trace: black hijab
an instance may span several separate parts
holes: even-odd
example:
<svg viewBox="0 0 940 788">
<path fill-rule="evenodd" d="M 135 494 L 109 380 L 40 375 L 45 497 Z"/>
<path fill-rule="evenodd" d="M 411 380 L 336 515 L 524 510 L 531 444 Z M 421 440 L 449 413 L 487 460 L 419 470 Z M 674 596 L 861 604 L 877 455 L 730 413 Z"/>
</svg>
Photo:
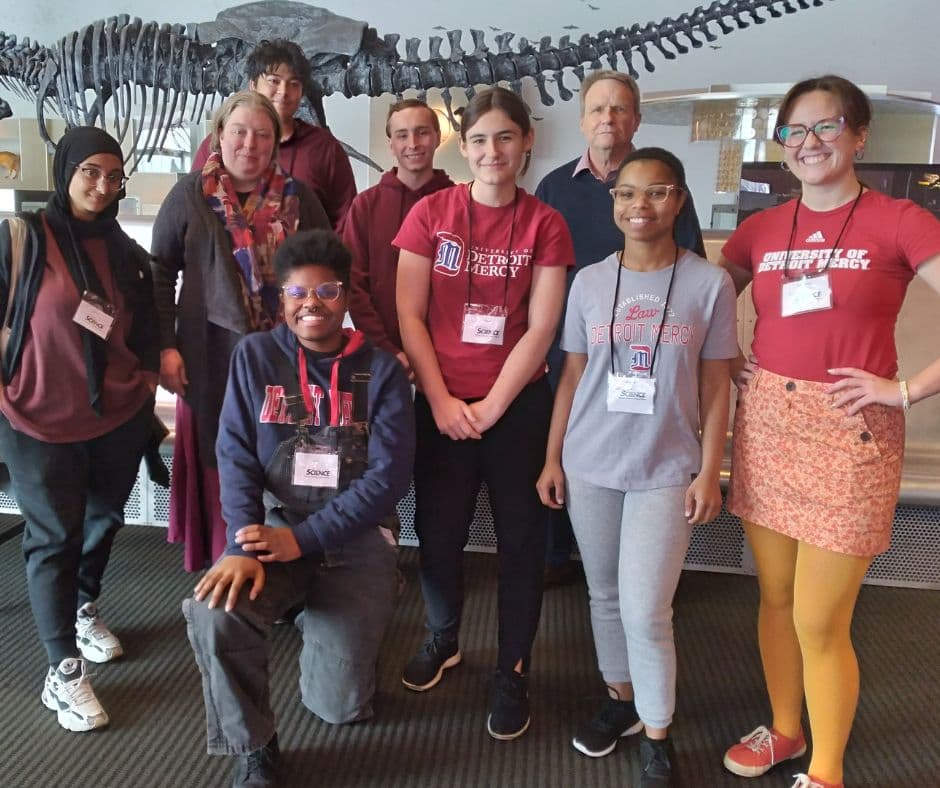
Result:
<svg viewBox="0 0 940 788">
<path fill-rule="evenodd" d="M 72 213 L 69 186 L 80 164 L 95 154 L 112 154 L 123 162 L 123 153 L 117 141 L 104 131 L 95 127 L 73 127 L 67 131 L 57 145 L 53 162 L 54 192 L 46 205 L 46 218 L 80 294 L 88 290 L 104 298 L 105 293 L 94 267 L 80 241 L 87 238 L 105 238 L 109 264 L 115 282 L 121 291 L 125 289 L 122 274 L 126 267 L 121 265 L 128 252 L 129 240 L 120 228 L 116 219 L 119 199 L 124 196 L 123 187 L 110 204 L 91 221 L 78 220 Z M 80 329 L 87 374 L 88 391 L 92 408 L 100 415 L 102 387 L 107 361 L 107 341 L 84 329 Z"/>
</svg>

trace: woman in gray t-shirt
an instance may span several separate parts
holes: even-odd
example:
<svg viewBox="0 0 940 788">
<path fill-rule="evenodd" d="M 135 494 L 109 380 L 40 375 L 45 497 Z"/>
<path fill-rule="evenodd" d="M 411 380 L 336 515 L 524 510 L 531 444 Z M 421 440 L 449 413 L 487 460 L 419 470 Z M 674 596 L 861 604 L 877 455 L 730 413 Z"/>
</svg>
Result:
<svg viewBox="0 0 940 788">
<path fill-rule="evenodd" d="M 642 786 L 669 785 L 671 771 L 667 733 L 674 712 L 676 663 L 672 624 L 672 602 L 693 526 L 712 520 L 721 508 L 719 474 L 726 434 L 730 386 L 729 360 L 737 355 L 735 293 L 728 274 L 674 242 L 674 222 L 686 198 L 684 167 L 674 155 L 657 147 L 634 151 L 622 163 L 614 190 L 614 219 L 626 238 L 623 250 L 579 272 L 571 288 L 561 346 L 567 356 L 556 393 L 546 460 L 537 486 L 543 503 L 554 508 L 568 507 L 589 586 L 592 623 L 599 666 L 610 695 L 597 715 L 573 738 L 574 748 L 595 758 L 612 752 L 619 737 L 644 731 L 641 741 Z"/>
</svg>

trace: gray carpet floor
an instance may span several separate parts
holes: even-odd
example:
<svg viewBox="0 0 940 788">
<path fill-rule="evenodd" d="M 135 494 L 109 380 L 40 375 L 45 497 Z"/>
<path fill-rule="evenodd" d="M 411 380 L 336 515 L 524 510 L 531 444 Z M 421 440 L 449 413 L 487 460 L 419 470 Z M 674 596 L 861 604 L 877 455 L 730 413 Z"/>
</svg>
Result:
<svg viewBox="0 0 940 788">
<path fill-rule="evenodd" d="M 18 514 L 0 514 L 0 544 L 11 539 L 15 539 L 21 535 L 23 531 L 24 519 Z"/>
<path fill-rule="evenodd" d="M 403 550 L 402 564 L 407 584 L 386 638 L 379 670 L 375 720 L 350 726 L 328 726 L 301 707 L 296 686 L 300 635 L 290 626 L 278 627 L 272 643 L 273 701 L 278 714 L 287 785 L 340 787 L 471 786 L 631 787 L 637 782 L 638 746 L 626 738 L 608 758 L 592 759 L 579 755 L 568 743 L 579 723 L 591 715 L 604 693 L 594 663 L 585 587 L 581 584 L 547 590 L 532 673 L 533 722 L 528 734 L 513 742 L 494 742 L 485 731 L 485 693 L 495 658 L 495 561 L 491 555 L 467 555 L 467 600 L 462 641 L 465 661 L 430 693 L 411 693 L 400 684 L 400 669 L 422 640 L 422 606 L 415 574 L 416 550 Z M 202 697 L 178 605 L 195 581 L 182 570 L 179 548 L 165 544 L 162 529 L 128 525 L 118 536 L 100 605 L 106 620 L 122 639 L 127 655 L 122 661 L 95 667 L 94 687 L 113 720 L 107 729 L 85 734 L 67 733 L 39 700 L 45 661 L 30 618 L 18 539 L 0 545 L 0 709 L 0 786 L 68 786 L 78 788 L 229 785 L 230 762 L 205 755 Z M 847 758 L 847 786 L 940 786 L 940 629 L 940 592 L 865 586 L 859 602 L 855 628 L 863 678 L 862 699 Z M 679 706 L 673 731 L 679 786 L 788 786 L 805 760 L 753 780 L 734 778 L 720 767 L 724 748 L 767 718 L 754 635 L 757 586 L 751 577 L 693 572 L 684 574 L 675 604 L 679 656 Z"/>
</svg>

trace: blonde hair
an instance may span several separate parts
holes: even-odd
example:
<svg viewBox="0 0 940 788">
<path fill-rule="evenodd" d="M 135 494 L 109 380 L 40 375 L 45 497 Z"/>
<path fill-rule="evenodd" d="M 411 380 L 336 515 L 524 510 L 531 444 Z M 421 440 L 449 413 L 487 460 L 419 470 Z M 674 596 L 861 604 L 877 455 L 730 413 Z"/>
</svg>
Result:
<svg viewBox="0 0 940 788">
<path fill-rule="evenodd" d="M 277 160 L 281 135 L 281 126 L 280 119 L 275 108 L 269 99 L 261 94 L 250 90 L 245 90 L 233 94 L 226 99 L 213 116 L 211 134 L 211 151 L 216 152 L 221 152 L 220 141 L 221 134 L 234 111 L 242 107 L 263 112 L 268 116 L 272 123 L 274 132 L 274 147 L 271 160 Z"/>
</svg>

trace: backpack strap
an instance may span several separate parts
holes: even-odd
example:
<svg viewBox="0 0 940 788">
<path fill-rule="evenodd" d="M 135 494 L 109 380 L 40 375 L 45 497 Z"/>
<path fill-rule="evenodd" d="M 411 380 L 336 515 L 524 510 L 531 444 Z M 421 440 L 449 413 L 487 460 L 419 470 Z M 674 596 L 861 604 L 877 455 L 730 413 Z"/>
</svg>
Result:
<svg viewBox="0 0 940 788">
<path fill-rule="evenodd" d="M 12 217 L 7 220 L 11 238 L 11 266 L 9 280 L 7 302 L 3 320 L 0 326 L 0 358 L 5 353 L 11 334 L 10 322 L 12 315 L 14 301 L 22 267 L 25 242 L 27 230 L 26 222 L 21 217 Z"/>
</svg>

